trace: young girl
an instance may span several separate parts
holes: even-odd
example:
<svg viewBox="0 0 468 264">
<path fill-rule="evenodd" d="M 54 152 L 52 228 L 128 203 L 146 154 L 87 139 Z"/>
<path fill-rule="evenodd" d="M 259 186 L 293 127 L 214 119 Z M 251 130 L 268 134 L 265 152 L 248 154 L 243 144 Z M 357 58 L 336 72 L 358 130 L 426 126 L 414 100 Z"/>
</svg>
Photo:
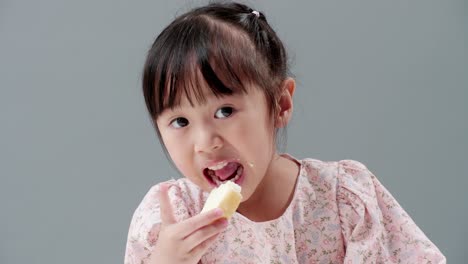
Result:
<svg viewBox="0 0 468 264">
<path fill-rule="evenodd" d="M 287 57 L 282 43 L 268 23 L 264 14 L 239 3 L 215 3 L 191 11 L 175 19 L 157 38 L 148 53 L 143 75 L 143 90 L 146 104 L 161 142 L 175 165 L 185 178 L 164 182 L 152 187 L 135 212 L 129 230 L 125 259 L 126 264 L 161 263 L 398 263 L 445 263 L 445 257 L 415 224 L 392 196 L 363 164 L 352 160 L 329 162 L 312 159 L 299 160 L 287 154 L 279 154 L 276 149 L 277 130 L 286 126 L 291 117 L 295 82 L 288 74 Z M 236 213 L 228 220 L 222 217 L 221 209 L 200 213 L 210 191 L 224 181 L 233 181 L 241 186 L 243 199 Z"/>
</svg>

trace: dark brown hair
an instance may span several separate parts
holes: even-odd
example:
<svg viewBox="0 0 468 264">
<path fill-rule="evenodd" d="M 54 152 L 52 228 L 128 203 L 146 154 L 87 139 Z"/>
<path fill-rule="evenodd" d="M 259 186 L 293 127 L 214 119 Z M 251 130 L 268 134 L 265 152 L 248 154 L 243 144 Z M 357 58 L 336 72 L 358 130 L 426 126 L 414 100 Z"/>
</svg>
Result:
<svg viewBox="0 0 468 264">
<path fill-rule="evenodd" d="M 161 32 L 148 52 L 143 74 L 143 91 L 147 108 L 160 138 L 156 120 L 165 109 L 177 106 L 180 102 L 181 96 L 185 94 L 192 105 L 196 102 L 203 103 L 205 99 L 202 87 L 208 86 L 215 96 L 224 96 L 239 92 L 248 92 L 248 87 L 254 84 L 264 92 L 271 115 L 276 113 L 276 101 L 280 94 L 281 83 L 289 76 L 286 51 L 281 41 L 268 23 L 263 13 L 257 12 L 245 5 L 233 2 L 226 3 L 212 3 L 202 7 L 196 8 L 178 17 Z"/>
</svg>

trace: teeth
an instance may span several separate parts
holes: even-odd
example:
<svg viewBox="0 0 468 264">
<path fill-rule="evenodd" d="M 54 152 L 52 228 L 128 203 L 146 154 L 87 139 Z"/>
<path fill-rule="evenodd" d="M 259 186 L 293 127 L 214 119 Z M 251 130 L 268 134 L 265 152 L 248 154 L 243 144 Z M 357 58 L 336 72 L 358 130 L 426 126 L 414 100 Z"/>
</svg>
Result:
<svg viewBox="0 0 468 264">
<path fill-rule="evenodd" d="M 213 166 L 209 167 L 208 168 L 208 169 L 213 170 L 218 170 L 226 166 L 229 163 L 226 161 L 222 161 L 224 162 L 221 162 Z"/>
<path fill-rule="evenodd" d="M 241 166 L 239 166 L 236 172 L 236 177 L 234 179 L 238 178 L 236 179 L 238 179 L 240 175 L 241 175 L 243 171 L 243 167 Z"/>
</svg>

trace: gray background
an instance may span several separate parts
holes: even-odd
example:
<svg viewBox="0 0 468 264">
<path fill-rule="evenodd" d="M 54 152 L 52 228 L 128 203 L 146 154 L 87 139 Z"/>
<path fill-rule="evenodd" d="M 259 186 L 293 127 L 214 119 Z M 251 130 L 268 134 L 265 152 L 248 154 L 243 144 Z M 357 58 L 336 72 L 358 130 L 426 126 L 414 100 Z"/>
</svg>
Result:
<svg viewBox="0 0 468 264">
<path fill-rule="evenodd" d="M 151 185 L 177 175 L 163 154 L 147 115 L 140 89 L 140 74 L 146 52 L 157 34 L 178 14 L 207 1 L 31 1 L 1 0 L 0 5 L 0 193 L 0 263 L 122 263 L 127 232 L 132 213 Z M 264 12 L 287 46 L 298 83 L 295 115 L 289 128 L 287 151 L 299 158 L 310 157 L 325 160 L 355 159 L 365 163 L 392 193 L 434 243 L 441 249 L 451 263 L 463 263 L 468 257 L 467 234 L 468 210 L 466 189 L 468 185 L 468 126 L 467 15 L 466 2 L 425 0 L 411 1 L 249 1 Z"/>
</svg>

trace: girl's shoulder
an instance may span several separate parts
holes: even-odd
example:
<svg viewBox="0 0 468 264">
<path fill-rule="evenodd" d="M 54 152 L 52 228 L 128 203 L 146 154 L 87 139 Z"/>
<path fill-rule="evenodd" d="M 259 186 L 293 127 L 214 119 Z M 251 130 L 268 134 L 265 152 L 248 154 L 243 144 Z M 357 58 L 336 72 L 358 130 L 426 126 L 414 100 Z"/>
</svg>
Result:
<svg viewBox="0 0 468 264">
<path fill-rule="evenodd" d="M 325 161 L 317 159 L 307 158 L 299 161 L 301 165 L 300 174 L 298 185 L 302 189 L 298 192 L 306 192 L 311 198 L 317 202 L 323 201 L 330 202 L 339 205 L 341 203 L 348 203 L 349 198 L 353 197 L 355 201 L 368 199 L 377 201 L 378 190 L 384 188 L 374 175 L 362 162 L 355 160 L 347 159 L 336 161 Z"/>
<path fill-rule="evenodd" d="M 301 165 L 300 174 L 301 174 L 316 184 L 330 184 L 335 185 L 338 187 L 354 182 L 354 184 L 362 184 L 367 185 L 375 177 L 363 163 L 357 160 L 347 159 L 336 161 L 327 161 L 310 158 L 306 158 L 299 161 Z"/>
</svg>

